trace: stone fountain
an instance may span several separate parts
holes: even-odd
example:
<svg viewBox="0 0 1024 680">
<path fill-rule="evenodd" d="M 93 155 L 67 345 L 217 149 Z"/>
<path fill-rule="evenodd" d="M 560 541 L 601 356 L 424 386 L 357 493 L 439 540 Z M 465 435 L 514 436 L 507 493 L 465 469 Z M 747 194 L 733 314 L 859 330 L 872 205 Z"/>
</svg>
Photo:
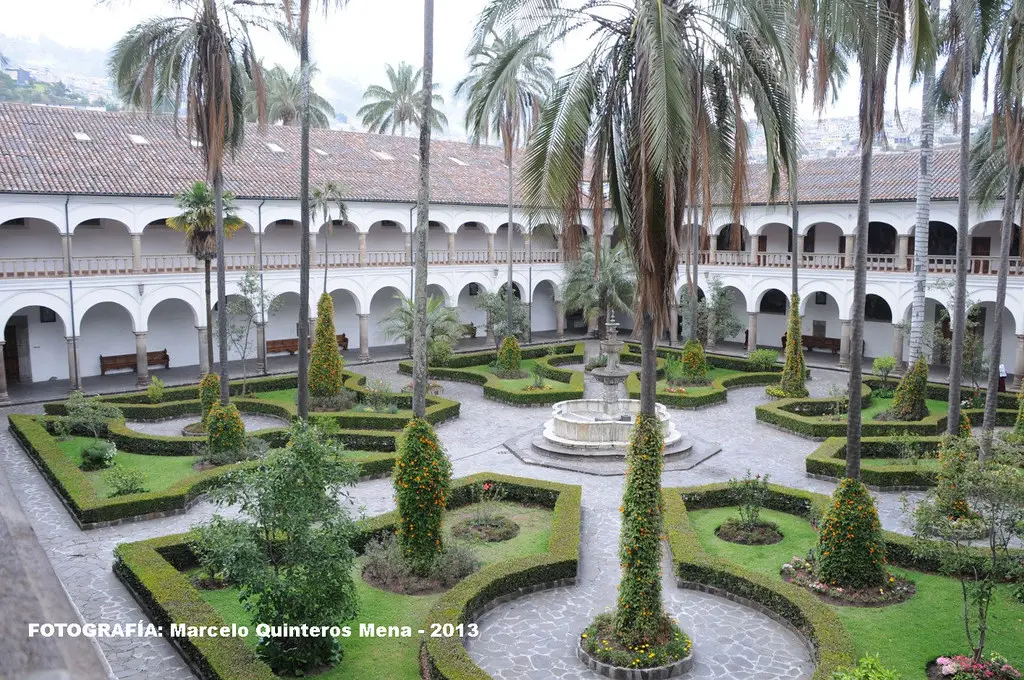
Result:
<svg viewBox="0 0 1024 680">
<path fill-rule="evenodd" d="M 602 398 L 569 400 L 553 404 L 551 417 L 544 425 L 542 433 L 533 439 L 533 447 L 545 453 L 561 456 L 573 456 L 591 459 L 619 459 L 624 458 L 635 416 L 639 411 L 640 401 L 621 397 L 623 385 L 630 371 L 619 366 L 619 353 L 624 343 L 617 338 L 618 323 L 610 313 L 607 323 L 607 339 L 601 342 L 601 351 L 607 358 L 607 365 L 591 371 L 591 375 L 602 383 Z M 676 456 L 690 452 L 690 445 L 676 428 L 664 406 L 657 403 L 656 414 L 661 423 L 665 438 L 664 456 Z"/>
</svg>

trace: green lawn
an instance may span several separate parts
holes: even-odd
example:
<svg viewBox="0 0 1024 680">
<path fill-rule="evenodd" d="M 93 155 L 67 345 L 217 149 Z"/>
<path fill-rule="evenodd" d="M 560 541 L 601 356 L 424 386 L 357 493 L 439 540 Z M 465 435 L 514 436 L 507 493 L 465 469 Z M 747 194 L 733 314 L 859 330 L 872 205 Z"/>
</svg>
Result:
<svg viewBox="0 0 1024 680">
<path fill-rule="evenodd" d="M 159 456 L 138 454 L 119 451 L 115 459 L 117 465 L 130 469 L 140 469 L 145 477 L 144 485 L 148 491 L 164 491 L 179 481 L 188 477 L 198 475 L 192 466 L 198 457 L 193 456 Z M 85 437 L 74 437 L 63 441 L 58 440 L 59 447 L 69 459 L 77 465 L 82 463 L 82 450 L 96 439 Z M 93 486 L 99 497 L 109 497 L 110 489 L 103 478 L 105 470 L 82 472 Z"/>
<path fill-rule="evenodd" d="M 729 369 L 717 368 L 712 368 L 708 373 L 709 381 L 714 381 L 736 375 L 740 375 L 742 372 Z M 715 389 L 711 384 L 706 386 L 685 386 L 687 395 L 697 396 L 711 392 Z M 662 379 L 657 382 L 657 390 L 661 393 L 667 386 L 667 381 Z"/>
<path fill-rule="evenodd" d="M 252 397 L 265 401 L 276 403 L 287 406 L 295 406 L 297 399 L 297 388 L 277 390 L 253 393 Z M 412 411 L 408 409 L 400 409 L 394 414 L 412 418 Z M 350 409 L 342 413 L 358 413 L 355 409 Z"/>
<path fill-rule="evenodd" d="M 352 572 L 360 602 L 360 612 L 355 621 L 348 624 L 357 632 L 360 621 L 382 625 L 412 626 L 413 638 L 360 638 L 356 635 L 342 640 L 344 654 L 342 663 L 316 678 L 333 680 L 362 678 L 415 679 L 420 678 L 418 658 L 420 639 L 417 630 L 426 628 L 428 612 L 441 594 L 420 596 L 400 595 L 380 590 L 366 584 L 361 577 L 361 565 L 357 562 Z M 514 557 L 547 552 L 553 514 L 551 510 L 501 502 L 502 513 L 520 523 L 521 529 L 518 537 L 502 543 L 470 543 L 484 565 Z M 238 602 L 236 588 L 219 590 L 200 590 L 201 596 L 220 613 L 227 623 L 243 623 L 250 626 L 251 635 L 245 641 L 254 648 L 256 640 L 250 617 Z M 451 526 L 472 514 L 472 505 L 449 512 L 444 521 L 445 532 L 449 535 Z"/>
<path fill-rule="evenodd" d="M 517 379 L 499 379 L 502 386 L 507 389 L 515 391 L 521 391 L 526 387 L 531 387 L 534 383 L 534 379 L 533 375 L 536 365 L 536 360 L 532 359 L 523 359 L 520 364 L 520 370 L 528 373 L 528 377 Z M 465 367 L 461 370 L 486 375 L 494 375 L 490 365 L 480 364 Z M 566 383 L 544 378 L 544 385 L 556 388 L 566 388 Z"/>
<path fill-rule="evenodd" d="M 923 680 L 925 664 L 939 656 L 968 652 L 960 613 L 961 601 L 959 580 L 894 568 L 896 573 L 906 576 L 917 584 L 917 593 L 906 603 L 881 608 L 833 607 L 852 635 L 858 658 L 865 654 L 878 654 L 885 665 L 898 671 L 905 680 Z M 731 516 L 739 516 L 735 507 L 689 512 L 690 520 L 704 549 L 710 554 L 728 560 L 751 570 L 778 576 L 780 566 L 795 556 L 805 556 L 816 540 L 816 532 L 805 520 L 783 513 L 763 510 L 762 518 L 776 522 L 784 535 L 784 541 L 772 546 L 743 546 L 722 541 L 714 535 L 715 529 Z M 986 651 L 1003 653 L 1018 669 L 1024 662 L 1024 607 L 1012 599 L 1008 588 L 998 588 L 990 616 Z"/>
<path fill-rule="evenodd" d="M 863 458 L 861 461 L 862 467 L 869 468 L 881 468 L 893 466 L 916 466 L 922 470 L 938 472 L 939 468 L 938 458 L 918 458 L 916 464 L 911 459 L 899 458 Z"/>
<path fill-rule="evenodd" d="M 888 410 L 892 407 L 893 399 L 889 398 L 884 399 L 878 398 L 873 398 L 869 407 L 862 410 L 862 418 L 864 422 L 874 420 L 875 416 L 884 411 Z M 926 403 L 930 415 L 939 415 L 948 412 L 948 402 L 944 401 L 928 399 Z"/>
</svg>

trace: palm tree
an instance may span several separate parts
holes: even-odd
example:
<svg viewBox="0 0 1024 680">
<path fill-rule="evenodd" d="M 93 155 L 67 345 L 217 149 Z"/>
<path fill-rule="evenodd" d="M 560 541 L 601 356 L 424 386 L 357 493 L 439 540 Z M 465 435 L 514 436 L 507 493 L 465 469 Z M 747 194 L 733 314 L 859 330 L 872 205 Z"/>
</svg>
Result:
<svg viewBox="0 0 1024 680">
<path fill-rule="evenodd" d="M 300 209 L 300 269 L 298 335 L 297 414 L 300 419 L 308 418 L 309 387 L 308 382 L 309 360 L 309 319 L 310 245 L 309 241 L 310 219 L 309 155 L 310 97 L 309 17 L 314 5 L 326 14 L 332 6 L 343 8 L 348 0 L 282 0 L 281 8 L 285 14 L 289 31 L 293 28 L 293 9 L 298 2 L 298 27 L 292 36 L 298 44 L 300 63 L 300 183 L 299 191 Z"/>
<path fill-rule="evenodd" d="M 922 348 L 924 332 L 927 271 L 928 241 L 932 187 L 931 160 L 936 105 L 935 96 L 935 56 L 933 47 L 931 58 L 927 59 L 921 73 L 922 95 L 920 152 L 916 202 L 916 218 L 914 236 L 915 245 L 914 260 L 914 291 L 911 310 L 911 319 L 909 339 L 908 366 L 913 366 Z M 938 0 L 928 0 L 929 20 L 934 23 L 937 19 L 938 9 Z"/>
<path fill-rule="evenodd" d="M 501 138 L 508 175 L 508 232 L 507 291 L 513 288 L 513 262 L 512 249 L 514 225 L 513 216 L 513 149 L 526 141 L 539 116 L 540 108 L 554 81 L 554 73 L 550 65 L 551 57 L 547 49 L 538 47 L 535 42 L 510 33 L 502 37 L 493 32 L 488 42 L 474 44 L 467 53 L 472 62 L 469 75 L 457 84 L 454 91 L 455 97 L 465 97 L 468 101 L 465 123 L 471 139 L 475 144 L 488 139 L 492 132 Z M 513 297 L 507 296 L 507 317 L 512 319 Z"/>
<path fill-rule="evenodd" d="M 632 309 L 636 285 L 632 263 L 626 250 L 621 244 L 613 248 L 598 245 L 593 239 L 584 243 L 580 259 L 566 262 L 565 279 L 562 284 L 562 297 L 567 312 L 581 311 L 588 320 L 602 317 L 612 310 L 628 311 Z M 605 264 L 600 268 L 598 278 L 594 278 L 596 255 L 598 249 L 604 252 L 601 259 Z"/>
<path fill-rule="evenodd" d="M 323 292 L 327 293 L 327 284 L 329 241 L 329 237 L 333 231 L 332 206 L 338 206 L 338 220 L 344 222 L 349 219 L 346 204 L 343 197 L 344 193 L 339 185 L 329 181 L 322 186 L 313 189 L 311 198 L 314 215 L 319 211 L 325 226 L 324 251 L 324 279 Z"/>
<path fill-rule="evenodd" d="M 435 121 L 443 120 L 443 114 L 435 113 L 434 102 L 440 97 L 419 95 L 416 99 L 419 109 L 417 120 L 431 122 L 419 126 L 419 170 L 417 200 L 416 204 L 417 218 L 415 233 L 414 283 L 413 290 L 415 309 L 412 344 L 413 368 L 413 392 L 412 407 L 414 419 L 425 417 L 428 380 L 427 291 L 427 243 L 429 223 L 431 134 Z M 424 33 L 422 83 L 421 93 L 432 93 L 434 89 L 433 74 L 434 0 L 424 0 Z"/>
<path fill-rule="evenodd" d="M 214 366 L 211 287 L 211 261 L 216 255 L 216 222 L 214 209 L 215 199 L 208 184 L 204 182 L 195 182 L 190 188 L 175 197 L 178 206 L 183 212 L 179 215 L 167 218 L 166 223 L 168 227 L 185 235 L 186 251 L 197 259 L 204 262 L 205 274 L 205 302 L 208 367 L 211 372 Z M 233 193 L 225 191 L 222 198 L 223 208 L 223 228 L 226 236 L 230 236 L 245 224 L 237 215 Z"/>
<path fill-rule="evenodd" d="M 408 124 L 419 128 L 423 119 L 421 113 L 425 105 L 422 93 L 428 90 L 418 89 L 418 85 L 425 69 L 414 70 L 412 66 L 400 61 L 397 70 L 390 64 L 385 65 L 389 86 L 372 85 L 365 90 L 362 99 L 370 101 L 360 108 L 357 113 L 362 119 L 362 123 L 372 133 L 388 133 L 394 135 L 397 129 L 405 137 Z M 448 124 L 447 118 L 440 109 L 444 104 L 443 96 L 432 94 L 429 119 L 431 129 L 441 133 Z M 433 92 L 440 86 L 432 83 L 429 92 Z"/>
<path fill-rule="evenodd" d="M 249 34 L 250 17 L 243 16 L 238 5 L 207 0 L 181 0 L 176 6 L 192 10 L 191 15 L 151 19 L 134 26 L 114 46 L 109 65 L 119 96 L 126 105 L 152 111 L 155 102 L 174 101 L 176 110 L 185 101 L 188 136 L 195 139 L 204 159 L 207 177 L 213 188 L 217 262 L 224 263 L 224 187 L 223 166 L 225 155 L 241 146 L 245 132 L 244 105 L 246 76 L 253 82 L 260 126 L 265 123 L 264 86 Z M 217 272 L 217 314 L 222 405 L 228 402 L 226 279 L 224 266 L 219 266 Z"/>
<path fill-rule="evenodd" d="M 274 67 L 264 72 L 266 95 L 267 117 L 269 124 L 280 123 L 286 126 L 299 126 L 301 115 L 301 70 L 289 72 L 279 65 Z M 311 89 L 309 94 L 310 106 L 310 125 L 315 128 L 328 129 L 336 114 L 332 104 Z M 255 103 L 249 87 L 246 98 L 246 112 L 247 120 L 254 121 L 256 117 Z M 317 73 L 316 67 L 311 67 L 311 77 Z"/>
<path fill-rule="evenodd" d="M 458 309 L 446 306 L 442 297 L 435 296 L 428 298 L 426 321 L 428 352 L 439 341 L 453 347 L 464 334 L 464 327 L 460 318 Z M 386 338 L 390 340 L 403 340 L 407 345 L 411 345 L 413 339 L 416 313 L 415 300 L 398 293 L 395 298 L 399 303 L 386 312 L 377 323 Z"/>
</svg>

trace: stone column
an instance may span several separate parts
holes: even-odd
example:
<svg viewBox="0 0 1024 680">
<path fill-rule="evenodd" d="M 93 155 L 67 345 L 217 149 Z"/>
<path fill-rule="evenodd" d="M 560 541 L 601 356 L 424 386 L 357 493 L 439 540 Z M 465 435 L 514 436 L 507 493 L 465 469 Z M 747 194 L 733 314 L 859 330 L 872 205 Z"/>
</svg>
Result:
<svg viewBox="0 0 1024 680">
<path fill-rule="evenodd" d="M 1014 388 L 1019 390 L 1022 386 L 1022 377 L 1024 377 L 1024 335 L 1016 335 L 1017 345 L 1015 361 L 1015 372 L 1013 384 Z"/>
<path fill-rule="evenodd" d="M 137 385 L 140 387 L 146 387 L 150 382 L 148 367 L 147 332 L 135 332 L 136 346 L 136 363 Z"/>
<path fill-rule="evenodd" d="M 7 391 L 6 370 L 0 370 L 0 405 L 7 404 L 9 403 L 9 396 Z M 0 369 L 5 367 L 4 355 L 5 349 L 5 341 L 0 338 Z"/>
<path fill-rule="evenodd" d="M 748 348 L 747 346 L 748 355 L 757 349 L 757 328 L 758 312 L 749 312 L 748 315 Z"/>
<path fill-rule="evenodd" d="M 369 335 L 368 328 L 369 314 L 359 314 L 359 360 L 367 360 L 370 358 L 369 349 Z"/>
<path fill-rule="evenodd" d="M 844 265 L 846 269 L 854 269 L 854 254 L 856 238 L 853 234 L 845 236 L 846 243 L 846 247 L 844 256 L 845 260 Z"/>
<path fill-rule="evenodd" d="M 708 336 L 706 346 L 711 350 L 717 346 L 713 331 L 715 321 L 714 318 L 713 311 L 709 306 L 708 313 Z"/>
<path fill-rule="evenodd" d="M 413 256 L 412 233 L 406 233 L 404 237 L 405 239 L 405 264 L 413 264 Z"/>
<path fill-rule="evenodd" d="M 529 231 L 524 234 L 524 247 L 526 255 L 526 264 L 532 264 L 532 258 L 531 235 Z"/>
<path fill-rule="evenodd" d="M 897 269 L 906 271 L 914 269 L 909 261 L 909 235 L 898 235 L 897 262 Z"/>
<path fill-rule="evenodd" d="M 840 341 L 839 368 L 848 368 L 850 364 L 851 340 L 851 320 L 841 320 L 841 336 Z"/>
<path fill-rule="evenodd" d="M 708 264 L 715 264 L 717 248 L 717 238 L 713 235 L 709 237 L 709 260 Z M 698 263 L 699 261 L 699 253 L 698 255 Z"/>
<path fill-rule="evenodd" d="M 61 245 L 63 266 L 65 275 L 69 274 L 71 270 L 71 264 L 70 260 L 71 252 L 71 234 L 61 234 Z"/>
<path fill-rule="evenodd" d="M 486 331 L 485 339 L 489 346 L 493 346 L 495 338 L 494 333 L 493 326 L 490 313 L 488 312 L 486 322 Z"/>
<path fill-rule="evenodd" d="M 487 263 L 491 264 L 495 262 L 495 236 L 492 232 L 487 235 Z"/>
<path fill-rule="evenodd" d="M 452 265 L 456 264 L 456 242 L 455 237 L 457 236 L 453 233 L 449 233 L 447 236 L 448 250 L 448 264 Z"/>
<path fill-rule="evenodd" d="M 207 330 L 207 326 L 196 326 L 199 349 L 199 367 L 200 379 L 210 372 L 210 368 L 208 358 L 206 336 Z"/>
<path fill-rule="evenodd" d="M 73 390 L 81 389 L 80 371 L 77 353 L 75 350 L 79 337 L 66 337 L 69 367 L 69 373 L 70 389 Z"/>
<path fill-rule="evenodd" d="M 359 233 L 358 236 L 359 257 L 358 262 L 360 267 L 366 266 L 367 262 L 367 235 L 364 233 Z"/>
<path fill-rule="evenodd" d="M 263 270 L 263 265 L 261 255 L 262 251 L 261 240 L 261 234 L 257 232 L 253 234 L 254 259 L 254 263 L 258 269 Z"/>
<path fill-rule="evenodd" d="M 141 239 L 141 234 L 131 234 L 131 241 L 133 264 L 133 273 L 141 273 L 143 269 Z"/>
<path fill-rule="evenodd" d="M 896 373 L 902 373 L 904 369 L 904 332 L 902 324 L 893 324 L 894 338 L 893 355 L 896 361 Z"/>
<path fill-rule="evenodd" d="M 257 368 L 259 372 L 265 375 L 267 374 L 266 334 L 266 322 L 256 322 Z"/>
<path fill-rule="evenodd" d="M 309 240 L 310 258 L 311 266 L 317 266 L 318 258 L 318 251 L 316 242 L 317 240 L 317 234 L 311 231 L 308 235 Z"/>
<path fill-rule="evenodd" d="M 564 339 L 565 323 L 565 311 L 564 302 L 560 300 L 556 300 L 556 339 L 560 340 Z"/>
<path fill-rule="evenodd" d="M 678 342 L 679 311 L 678 305 L 672 305 L 670 308 L 670 319 L 669 336 L 670 344 L 674 344 Z"/>
</svg>

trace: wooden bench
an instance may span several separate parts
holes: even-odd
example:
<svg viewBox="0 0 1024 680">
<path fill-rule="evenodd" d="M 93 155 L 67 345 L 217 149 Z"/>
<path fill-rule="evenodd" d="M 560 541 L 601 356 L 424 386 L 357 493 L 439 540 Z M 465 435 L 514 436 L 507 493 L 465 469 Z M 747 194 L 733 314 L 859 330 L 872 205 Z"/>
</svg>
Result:
<svg viewBox="0 0 1024 680">
<path fill-rule="evenodd" d="M 346 351 L 349 349 L 349 341 L 345 333 L 341 333 L 343 334 L 337 335 L 337 341 L 338 345 L 341 350 Z"/>
<path fill-rule="evenodd" d="M 832 338 L 809 335 L 802 335 L 802 344 L 804 348 L 808 350 L 819 349 L 829 350 L 833 354 L 837 354 L 841 348 L 841 340 L 836 338 Z M 786 345 L 786 335 L 781 336 L 781 344 L 784 349 Z M 862 355 L 866 346 L 866 342 L 862 342 Z"/>
<path fill-rule="evenodd" d="M 269 354 L 283 353 L 294 354 L 298 351 L 298 338 L 289 338 L 291 339 L 268 340 L 266 343 L 266 353 Z"/>
<path fill-rule="evenodd" d="M 100 356 L 101 375 L 105 375 L 107 371 L 111 370 L 130 369 L 137 372 L 137 355 L 133 353 L 120 355 Z M 169 369 L 169 357 L 167 349 L 157 351 L 147 352 L 147 362 L 148 366 L 162 366 Z"/>
</svg>

